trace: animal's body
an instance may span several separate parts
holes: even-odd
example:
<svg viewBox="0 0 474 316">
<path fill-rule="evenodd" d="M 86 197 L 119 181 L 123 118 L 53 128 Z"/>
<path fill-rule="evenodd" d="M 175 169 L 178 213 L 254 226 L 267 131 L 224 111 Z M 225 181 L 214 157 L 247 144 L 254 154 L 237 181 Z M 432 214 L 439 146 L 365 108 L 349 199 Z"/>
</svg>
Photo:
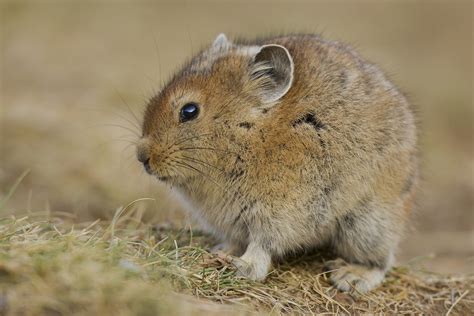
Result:
<svg viewBox="0 0 474 316">
<path fill-rule="evenodd" d="M 143 136 L 138 147 L 138 157 L 150 173 L 169 183 L 187 199 L 196 218 L 223 241 L 229 251 L 243 256 L 233 261 L 242 275 L 259 280 L 264 279 L 271 267 L 271 261 L 303 249 L 328 245 L 340 258 L 329 263 L 332 281 L 340 290 L 366 292 L 379 284 L 392 263 L 395 250 L 407 224 L 418 177 L 416 150 L 416 132 L 414 115 L 406 99 L 376 66 L 366 61 L 348 46 L 311 35 L 292 35 L 247 42 L 232 43 L 221 34 L 211 46 L 194 57 L 149 103 L 144 117 Z"/>
</svg>

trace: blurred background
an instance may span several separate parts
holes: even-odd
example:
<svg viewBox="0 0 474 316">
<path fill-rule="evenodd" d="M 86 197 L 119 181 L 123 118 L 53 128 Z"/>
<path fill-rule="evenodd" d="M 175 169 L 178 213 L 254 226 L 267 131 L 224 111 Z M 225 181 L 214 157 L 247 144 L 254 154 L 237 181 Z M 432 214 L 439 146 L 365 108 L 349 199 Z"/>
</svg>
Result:
<svg viewBox="0 0 474 316">
<path fill-rule="evenodd" d="M 473 5 L 471 1 L 231 1 L 16 1 L 3 0 L 0 4 L 0 88 L 0 196 L 4 196 L 24 170 L 31 170 L 9 201 L 5 212 L 21 214 L 38 211 L 67 212 L 77 221 L 111 217 L 118 207 L 140 197 L 154 197 L 156 202 L 143 202 L 148 221 L 186 221 L 179 205 L 169 195 L 168 189 L 146 175 L 136 161 L 134 144 L 145 103 L 186 59 L 213 40 L 218 33 L 224 32 L 230 37 L 252 37 L 285 32 L 318 32 L 330 39 L 342 40 L 355 46 L 366 58 L 379 64 L 406 93 L 417 109 L 420 121 L 420 143 L 424 176 L 413 232 L 409 233 L 401 248 L 399 263 L 416 262 L 422 267 L 443 273 L 474 273 L 474 235 L 473 64 Z"/>
</svg>

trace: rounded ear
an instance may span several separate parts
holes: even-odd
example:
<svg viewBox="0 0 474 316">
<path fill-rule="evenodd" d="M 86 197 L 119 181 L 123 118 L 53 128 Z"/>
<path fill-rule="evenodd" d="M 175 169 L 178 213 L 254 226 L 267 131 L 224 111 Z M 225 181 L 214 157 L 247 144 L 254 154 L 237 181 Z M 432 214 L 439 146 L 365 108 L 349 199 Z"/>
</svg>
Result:
<svg viewBox="0 0 474 316">
<path fill-rule="evenodd" d="M 283 46 L 275 44 L 261 46 L 253 59 L 251 67 L 251 80 L 254 81 L 257 85 L 258 92 L 263 102 L 268 103 L 275 102 L 281 98 L 288 92 L 292 85 L 294 74 L 294 65 L 293 60 L 288 50 Z"/>
<path fill-rule="evenodd" d="M 228 49 L 231 45 L 231 42 L 229 41 L 224 33 L 220 33 L 216 38 L 213 43 L 211 47 L 212 50 L 215 51 L 224 50 Z"/>
</svg>

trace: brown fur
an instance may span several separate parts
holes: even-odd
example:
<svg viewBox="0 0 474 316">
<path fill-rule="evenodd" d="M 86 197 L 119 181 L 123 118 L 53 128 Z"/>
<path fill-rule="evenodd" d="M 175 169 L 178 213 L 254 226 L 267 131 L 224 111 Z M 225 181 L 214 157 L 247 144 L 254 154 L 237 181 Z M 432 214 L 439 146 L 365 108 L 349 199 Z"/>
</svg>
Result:
<svg viewBox="0 0 474 316">
<path fill-rule="evenodd" d="M 330 267 L 338 270 L 330 278 L 340 290 L 356 289 L 365 292 L 378 285 L 392 262 L 394 252 L 405 227 L 417 181 L 416 134 L 414 118 L 407 100 L 378 68 L 363 59 L 349 47 L 340 43 L 327 41 L 312 35 L 291 35 L 245 43 L 231 43 L 221 35 L 210 48 L 200 53 L 149 102 L 144 118 L 143 137 L 137 150 L 140 161 L 148 159 L 152 173 L 170 184 L 187 200 L 192 213 L 203 224 L 232 248 L 245 253 L 234 263 L 242 274 L 254 279 L 264 279 L 270 268 L 271 260 L 302 249 L 329 244 L 342 259 L 329 263 Z M 200 104 L 201 112 L 195 120 L 179 123 L 179 110 L 187 101 Z M 277 68 L 267 73 L 265 60 L 257 65 L 255 59 L 262 45 L 274 44 L 263 57 Z M 294 66 L 293 74 L 285 55 L 284 47 L 291 56 Z M 289 82 L 289 89 L 286 93 L 283 86 Z M 283 94 L 277 101 L 270 99 Z"/>
</svg>

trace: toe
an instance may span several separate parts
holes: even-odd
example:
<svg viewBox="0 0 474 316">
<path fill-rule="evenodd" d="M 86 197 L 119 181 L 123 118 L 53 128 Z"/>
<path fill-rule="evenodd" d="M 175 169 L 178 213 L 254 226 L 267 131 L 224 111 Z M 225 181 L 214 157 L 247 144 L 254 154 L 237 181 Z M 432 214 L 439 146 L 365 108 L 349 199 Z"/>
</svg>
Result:
<svg viewBox="0 0 474 316">
<path fill-rule="evenodd" d="M 338 289 L 345 292 L 359 293 L 364 294 L 376 287 L 382 282 L 385 273 L 381 270 L 353 264 L 348 264 L 335 270 L 330 275 L 330 282 Z"/>
<path fill-rule="evenodd" d="M 341 273 L 332 279 L 333 284 L 340 290 L 345 292 L 349 292 L 353 289 L 355 284 L 360 280 L 358 276 L 350 272 L 346 271 L 340 271 Z"/>
<path fill-rule="evenodd" d="M 359 293 L 364 294 L 370 291 L 371 289 L 371 288 L 368 282 L 364 279 L 360 279 L 355 282 L 354 283 L 354 287 L 355 291 Z"/>
<path fill-rule="evenodd" d="M 243 260 L 239 258 L 233 258 L 232 260 L 232 264 L 237 270 L 236 275 L 239 276 L 247 278 L 251 278 L 252 273 L 252 269 L 250 265 L 246 262 Z"/>
<path fill-rule="evenodd" d="M 330 260 L 325 262 L 324 264 L 324 268 L 326 271 L 330 271 L 339 269 L 347 265 L 347 263 L 343 260 L 339 258 L 340 259 Z"/>
</svg>

